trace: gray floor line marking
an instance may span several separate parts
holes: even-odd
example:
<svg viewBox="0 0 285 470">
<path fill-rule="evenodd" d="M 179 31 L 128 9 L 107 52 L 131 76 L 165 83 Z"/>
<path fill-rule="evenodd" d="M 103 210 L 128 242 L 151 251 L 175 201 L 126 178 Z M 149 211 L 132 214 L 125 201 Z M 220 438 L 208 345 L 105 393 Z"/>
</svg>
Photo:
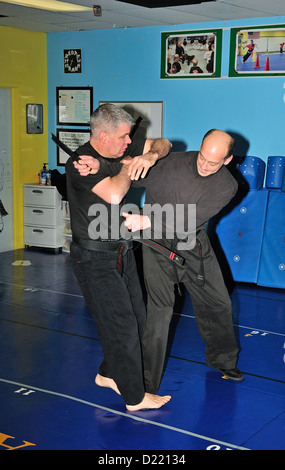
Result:
<svg viewBox="0 0 285 470">
<path fill-rule="evenodd" d="M 258 328 L 236 324 L 233 324 L 233 326 L 240 328 L 246 329 L 252 331 L 256 331 L 264 333 L 276 335 L 281 336 L 285 336 L 285 333 L 278 333 L 273 331 L 265 330 Z M 172 314 L 182 316 L 188 318 L 195 319 L 195 316 L 193 315 L 184 314 L 176 313 L 175 312 Z"/>
<path fill-rule="evenodd" d="M 46 289 L 38 287 L 31 286 L 27 285 L 21 285 L 7 282 L 1 281 L 0 282 L 0 283 L 16 287 L 27 289 L 34 289 L 34 292 L 38 291 L 42 291 L 46 292 L 53 293 L 70 296 L 76 297 L 83 298 L 83 296 L 79 294 L 74 294 L 65 292 L 55 291 L 57 290 Z"/>
<path fill-rule="evenodd" d="M 212 438 L 198 434 L 185 430 L 150 420 L 126 413 L 122 412 L 90 402 L 74 397 L 56 392 L 51 391 L 12 381 L 0 378 L 0 381 L 6 383 L 22 387 L 56 396 L 84 404 L 96 408 L 116 414 L 123 416 L 130 419 L 160 427 L 176 432 L 184 434 L 203 440 L 228 447 L 238 450 L 250 450 L 250 449 L 232 444 Z"/>
</svg>

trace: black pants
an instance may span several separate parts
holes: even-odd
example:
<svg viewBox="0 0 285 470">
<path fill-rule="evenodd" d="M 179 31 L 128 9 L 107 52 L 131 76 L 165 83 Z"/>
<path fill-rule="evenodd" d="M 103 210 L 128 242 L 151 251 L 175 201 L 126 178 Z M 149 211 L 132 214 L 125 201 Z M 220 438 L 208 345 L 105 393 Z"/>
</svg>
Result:
<svg viewBox="0 0 285 470">
<path fill-rule="evenodd" d="M 115 253 L 94 251 L 88 250 L 72 243 L 70 252 L 74 271 L 86 302 L 94 319 L 104 353 L 104 359 L 99 368 L 99 374 L 114 379 L 126 404 L 133 405 L 140 403 L 144 396 L 145 392 L 143 376 L 141 344 L 141 339 L 145 324 L 145 305 L 143 299 L 133 251 L 129 249 L 123 256 L 123 271 L 121 275 L 116 268 L 116 263 L 119 256 Z"/>
<path fill-rule="evenodd" d="M 175 298 L 174 285 L 178 281 L 184 284 L 190 295 L 197 324 L 200 334 L 206 345 L 206 359 L 209 366 L 219 369 L 230 369 L 236 366 L 238 350 L 234 334 L 232 319 L 232 305 L 216 257 L 206 234 L 203 230 L 198 236 L 202 246 L 202 253 L 205 281 L 203 286 L 197 285 L 197 274 L 200 270 L 201 261 L 198 243 L 193 250 L 177 252 L 186 259 L 184 266 L 177 266 L 159 253 L 147 247 L 143 247 L 144 276 L 148 295 L 146 328 L 143 339 L 143 355 L 146 392 L 156 393 L 160 385 L 165 358 L 170 322 L 172 317 Z"/>
<path fill-rule="evenodd" d="M 245 61 L 250 57 L 253 52 L 254 51 L 248 51 L 243 57 L 243 62 L 247 62 Z"/>
</svg>

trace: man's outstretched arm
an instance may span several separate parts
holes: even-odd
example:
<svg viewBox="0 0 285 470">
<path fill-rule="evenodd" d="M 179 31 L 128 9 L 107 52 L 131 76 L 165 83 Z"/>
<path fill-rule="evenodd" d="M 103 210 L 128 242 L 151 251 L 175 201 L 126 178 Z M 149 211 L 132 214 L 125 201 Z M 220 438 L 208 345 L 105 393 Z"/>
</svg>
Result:
<svg viewBox="0 0 285 470">
<path fill-rule="evenodd" d="M 129 161 L 124 159 L 120 162 L 128 164 L 128 174 L 131 180 L 137 180 L 145 177 L 149 168 L 155 164 L 157 160 L 165 157 L 170 152 L 172 145 L 168 139 L 161 138 L 157 139 L 147 139 L 145 143 L 142 155 L 134 157 Z M 92 156 L 82 155 L 79 160 L 74 162 L 74 166 L 79 172 L 81 176 L 85 176 L 97 173 L 100 167 L 99 161 Z"/>
</svg>

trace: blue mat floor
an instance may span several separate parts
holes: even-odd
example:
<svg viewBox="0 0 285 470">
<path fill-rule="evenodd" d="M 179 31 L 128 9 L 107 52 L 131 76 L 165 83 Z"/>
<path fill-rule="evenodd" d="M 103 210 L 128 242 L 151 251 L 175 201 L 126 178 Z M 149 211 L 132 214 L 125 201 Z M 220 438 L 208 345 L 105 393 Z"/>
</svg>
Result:
<svg viewBox="0 0 285 470">
<path fill-rule="evenodd" d="M 256 52 L 254 61 L 251 55 L 244 64 L 242 60 L 244 56 L 238 56 L 236 59 L 236 71 L 239 73 L 246 73 L 250 72 L 259 73 L 264 73 L 264 71 L 271 73 L 279 73 L 284 71 L 285 67 L 285 53 L 263 53 L 265 52 L 259 53 L 257 50 Z M 256 62 L 256 55 L 258 55 L 258 65 Z M 266 71 L 266 60 L 268 67 Z"/>
<path fill-rule="evenodd" d="M 56 450 L 139 451 L 242 450 L 285 450 L 285 294 L 282 290 L 262 288 L 246 284 L 236 284 L 231 291 L 236 335 L 241 348 L 238 366 L 246 374 L 243 382 L 235 383 L 223 378 L 220 373 L 208 367 L 205 362 L 204 345 L 198 333 L 188 293 L 175 311 L 171 327 L 168 359 L 160 393 L 172 395 L 172 400 L 160 410 L 131 413 L 127 411 L 120 396 L 109 390 L 95 386 L 94 378 L 102 358 L 102 352 L 95 325 L 84 302 L 71 269 L 69 254 L 48 253 L 30 249 L 0 253 L 0 394 L 1 398 L 0 419 L 0 450 Z"/>
</svg>

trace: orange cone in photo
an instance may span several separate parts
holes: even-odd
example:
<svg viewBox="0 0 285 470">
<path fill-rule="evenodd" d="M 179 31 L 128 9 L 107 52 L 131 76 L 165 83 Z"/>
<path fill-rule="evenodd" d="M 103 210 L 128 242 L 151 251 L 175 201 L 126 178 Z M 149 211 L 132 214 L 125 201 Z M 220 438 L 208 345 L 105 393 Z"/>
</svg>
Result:
<svg viewBox="0 0 285 470">
<path fill-rule="evenodd" d="M 264 71 L 265 69 L 265 71 L 269 71 L 270 70 L 269 65 L 269 58 L 267 55 L 266 60 Z"/>
<path fill-rule="evenodd" d="M 260 68 L 259 61 L 259 55 L 257 54 L 256 58 L 256 62 L 254 68 L 255 69 Z"/>
</svg>

